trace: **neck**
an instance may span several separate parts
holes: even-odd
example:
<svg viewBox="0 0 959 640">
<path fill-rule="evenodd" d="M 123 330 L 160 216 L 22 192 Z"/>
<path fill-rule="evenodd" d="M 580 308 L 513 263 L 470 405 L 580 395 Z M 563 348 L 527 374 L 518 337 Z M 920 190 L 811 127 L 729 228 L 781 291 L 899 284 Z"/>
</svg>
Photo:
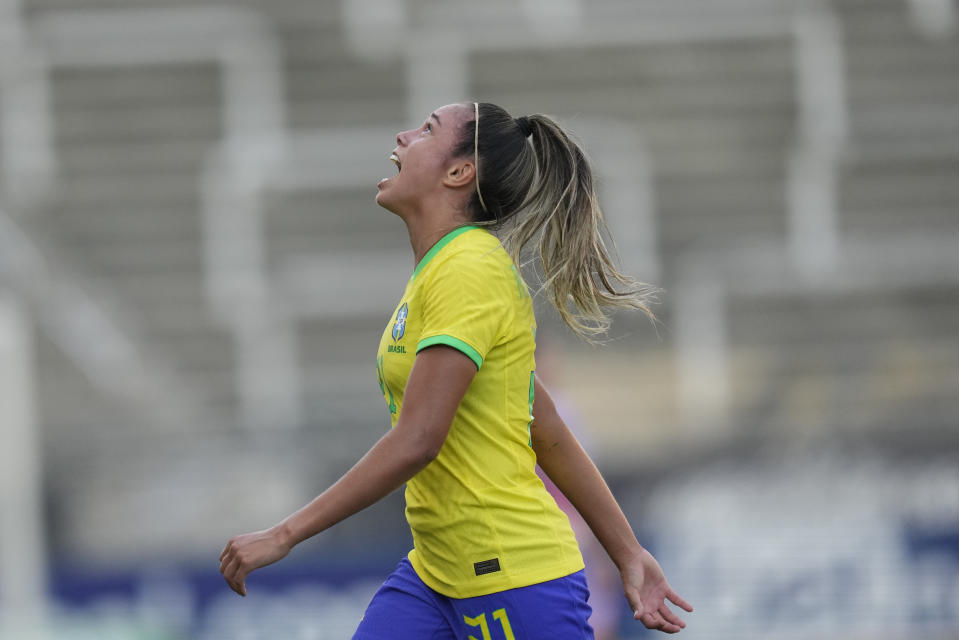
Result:
<svg viewBox="0 0 959 640">
<path fill-rule="evenodd" d="M 428 251 L 441 239 L 447 234 L 457 228 L 471 223 L 466 217 L 449 217 L 441 219 L 412 219 L 406 221 L 414 256 L 414 266 L 418 265 Z"/>
</svg>

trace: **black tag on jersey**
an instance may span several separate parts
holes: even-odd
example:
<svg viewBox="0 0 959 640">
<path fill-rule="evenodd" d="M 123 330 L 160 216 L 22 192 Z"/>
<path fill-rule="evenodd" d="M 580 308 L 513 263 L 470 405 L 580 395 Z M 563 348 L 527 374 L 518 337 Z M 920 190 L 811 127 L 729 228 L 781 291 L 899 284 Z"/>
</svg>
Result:
<svg viewBox="0 0 959 640">
<path fill-rule="evenodd" d="M 475 576 L 479 576 L 500 571 L 500 566 L 498 558 L 494 558 L 492 559 L 474 563 Z"/>
</svg>

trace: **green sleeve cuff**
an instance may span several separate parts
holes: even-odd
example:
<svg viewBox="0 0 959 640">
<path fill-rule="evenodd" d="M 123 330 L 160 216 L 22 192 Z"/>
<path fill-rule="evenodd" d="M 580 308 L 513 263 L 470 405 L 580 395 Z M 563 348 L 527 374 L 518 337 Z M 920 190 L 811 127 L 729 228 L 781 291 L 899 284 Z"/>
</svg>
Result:
<svg viewBox="0 0 959 640">
<path fill-rule="evenodd" d="M 418 344 L 416 348 L 417 353 L 423 349 L 432 346 L 440 344 L 449 346 L 460 351 L 470 358 L 474 363 L 479 371 L 484 360 L 477 350 L 465 342 L 457 338 L 447 335 L 437 335 L 421 340 Z"/>
</svg>

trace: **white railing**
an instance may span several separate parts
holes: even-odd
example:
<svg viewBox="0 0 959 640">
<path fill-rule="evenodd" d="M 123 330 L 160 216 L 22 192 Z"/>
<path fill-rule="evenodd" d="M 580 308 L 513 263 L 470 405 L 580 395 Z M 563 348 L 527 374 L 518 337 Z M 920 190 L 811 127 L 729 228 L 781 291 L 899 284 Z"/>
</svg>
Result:
<svg viewBox="0 0 959 640">
<path fill-rule="evenodd" d="M 0 449 L 0 637 L 6 631 L 11 635 L 40 626 L 48 613 L 46 574 L 47 564 L 43 510 L 43 466 L 35 400 L 31 327 L 28 314 L 21 302 L 0 285 L 0 420 L 2 445 Z"/>
<path fill-rule="evenodd" d="M 55 162 L 50 115 L 47 59 L 41 48 L 25 27 L 20 12 L 19 1 L 3 0 L 0 4 L 0 139 L 4 140 L 0 149 L 3 171 L 0 181 L 0 192 L 6 205 L 21 210 L 30 206 L 51 189 L 55 174 Z"/>
<path fill-rule="evenodd" d="M 260 28 L 248 14 L 212 11 L 55 12 L 43 14 L 31 22 L 24 21 L 17 2 L 0 3 L 0 44 L 9 55 L 0 56 L 0 88 L 4 109 L 0 109 L 0 126 L 4 133 L 4 199 L 22 210 L 56 188 L 56 158 L 52 147 L 53 115 L 49 100 L 52 69 L 67 66 L 113 65 L 190 59 L 190 47 L 171 35 L 193 34 L 198 41 L 205 32 L 207 55 L 229 61 L 233 103 L 223 114 L 232 134 L 271 127 L 279 111 L 260 100 L 242 100 L 258 94 L 257 85 L 233 59 L 263 53 L 254 36 Z M 0 211 L 0 274 L 30 305 L 41 326 L 94 385 L 106 395 L 143 408 L 142 415 L 167 427 L 180 428 L 194 420 L 217 424 L 200 392 L 181 385 L 173 364 L 165 356 L 145 346 L 139 320 L 106 293 L 71 270 L 51 247 L 38 245 L 7 210 Z M 232 27 L 231 46 L 224 46 L 209 37 L 210 29 Z M 165 40 L 169 52 L 164 58 L 156 41 Z M 256 61 L 257 69 L 270 61 L 269 55 Z M 113 44 L 110 37 L 123 39 L 123 47 Z M 240 36 L 249 36 L 250 43 L 237 41 Z"/>
<path fill-rule="evenodd" d="M 4 41 L 21 44 L 19 55 L 0 58 L 0 96 L 4 96 L 2 131 L 11 133 L 4 146 L 7 185 L 40 185 L 54 191 L 56 169 L 52 143 L 53 116 L 49 102 L 51 69 L 214 62 L 222 69 L 224 140 L 223 147 L 236 174 L 244 175 L 249 165 L 266 161 L 256 151 L 276 148 L 286 124 L 280 48 L 269 23 L 253 12 L 232 7 L 202 7 L 198 8 L 59 11 L 41 13 L 25 24 L 18 20 L 3 21 L 13 35 Z M 207 242 L 205 254 L 211 275 L 210 298 L 215 301 L 238 280 L 249 286 L 262 286 L 262 232 L 258 229 L 235 229 L 237 219 L 214 219 L 204 238 L 224 238 L 226 243 Z M 125 323 L 131 329 L 125 333 L 99 332 L 102 340 L 111 336 L 116 349 L 85 351 L 83 335 L 68 353 L 78 358 L 80 367 L 94 373 L 105 387 L 129 384 L 143 377 L 124 375 L 114 366 L 102 369 L 104 353 L 126 354 L 122 362 L 143 372 L 155 367 L 132 356 L 146 348 L 136 337 L 137 324 L 128 313 Z M 58 298 L 65 318 L 96 318 L 89 328 L 116 326 L 107 309 L 81 295 Z M 171 406 L 191 404 L 178 396 Z M 248 144 L 251 139 L 265 141 L 262 147 Z"/>
<path fill-rule="evenodd" d="M 330 271 L 331 256 L 279 264 L 275 280 L 266 275 L 262 199 L 265 189 L 291 189 L 374 184 L 374 162 L 389 150 L 393 127 L 359 132 L 337 128 L 291 132 L 285 125 L 280 48 L 267 20 L 245 9 L 200 8 L 41 13 L 14 42 L 35 42 L 43 62 L 28 84 L 34 96 L 13 83 L 7 99 L 40 107 L 4 109 L 23 118 L 31 111 L 34 143 L 5 148 L 41 150 L 32 161 L 20 154 L 4 166 L 41 176 L 56 175 L 49 149 L 49 119 L 45 70 L 57 66 L 140 65 L 167 62 L 218 62 L 223 70 L 225 138 L 211 152 L 201 180 L 206 291 L 213 312 L 234 334 L 238 357 L 237 380 L 247 424 L 297 424 L 301 418 L 294 323 L 297 317 L 332 313 L 326 306 L 301 302 L 310 291 L 323 295 L 323 287 L 307 284 Z M 764 272 L 789 271 L 789 282 L 825 283 L 843 267 L 836 198 L 838 168 L 846 145 L 847 116 L 842 37 L 837 20 L 826 0 L 769 3 L 761 1 L 604 3 L 587 12 L 577 0 L 546 5 L 534 0 L 467 5 L 409 0 L 361 0 L 343 3 L 343 29 L 355 54 L 370 58 L 399 57 L 404 63 L 407 91 L 406 123 L 416 121 L 439 103 L 470 96 L 470 57 L 488 50 L 537 50 L 642 44 L 780 39 L 791 48 L 798 106 L 797 135 L 787 159 L 787 237 L 783 243 L 747 252 Z M 611 228 L 623 247 L 627 267 L 653 281 L 661 275 L 652 175 L 656 159 L 643 149 L 642 132 L 621 122 L 591 125 L 576 122 L 606 181 L 603 194 Z M 709 274 L 693 249 L 670 288 L 678 310 L 676 352 L 680 406 L 687 407 L 691 419 L 724 414 L 728 405 L 728 351 L 722 319 L 701 310 L 723 308 L 723 267 Z M 350 296 L 337 313 L 371 308 L 362 296 Z M 371 274 L 356 287 L 376 287 L 380 279 Z M 708 255 L 723 263 L 727 252 Z M 375 9 L 377 20 L 361 19 Z"/>
</svg>

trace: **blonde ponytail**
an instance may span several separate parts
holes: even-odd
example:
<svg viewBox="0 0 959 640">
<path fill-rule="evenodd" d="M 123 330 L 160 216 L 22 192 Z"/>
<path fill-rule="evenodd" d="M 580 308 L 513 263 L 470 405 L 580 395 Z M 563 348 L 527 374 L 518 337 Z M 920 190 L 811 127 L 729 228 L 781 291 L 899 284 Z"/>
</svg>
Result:
<svg viewBox="0 0 959 640">
<path fill-rule="evenodd" d="M 569 328 L 590 342 L 609 329 L 611 312 L 617 309 L 638 309 L 654 320 L 650 307 L 659 289 L 620 273 L 607 247 L 607 241 L 612 244 L 596 194 L 592 170 L 582 149 L 554 119 L 541 114 L 530 115 L 517 121 L 494 105 L 481 102 L 477 111 L 483 122 L 477 142 L 473 135 L 475 130 L 469 126 L 471 152 L 479 156 L 479 183 L 486 202 L 475 217 L 480 222 L 504 226 L 503 243 L 518 266 L 523 263 L 524 249 L 533 243 L 543 278 L 541 289 Z"/>
</svg>

